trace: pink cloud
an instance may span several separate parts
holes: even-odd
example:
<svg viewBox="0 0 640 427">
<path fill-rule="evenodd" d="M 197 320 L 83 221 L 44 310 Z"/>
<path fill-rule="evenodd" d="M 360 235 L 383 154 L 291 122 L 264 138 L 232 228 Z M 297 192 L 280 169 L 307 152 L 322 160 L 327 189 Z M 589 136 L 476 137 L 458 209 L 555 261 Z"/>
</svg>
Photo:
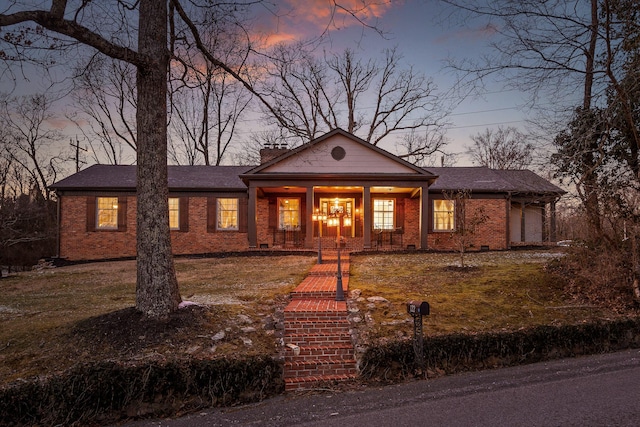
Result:
<svg viewBox="0 0 640 427">
<path fill-rule="evenodd" d="M 336 7 L 332 1 L 326 0 L 307 0 L 303 4 L 296 0 L 281 0 L 277 11 L 261 15 L 255 28 L 258 34 L 263 34 L 262 40 L 268 47 L 278 43 L 307 39 L 320 35 L 327 29 L 343 29 L 355 26 L 361 26 L 362 22 L 372 25 L 376 24 L 376 20 L 382 18 L 391 8 L 401 6 L 404 1 L 380 0 L 343 0 L 339 2 L 340 8 Z"/>
</svg>

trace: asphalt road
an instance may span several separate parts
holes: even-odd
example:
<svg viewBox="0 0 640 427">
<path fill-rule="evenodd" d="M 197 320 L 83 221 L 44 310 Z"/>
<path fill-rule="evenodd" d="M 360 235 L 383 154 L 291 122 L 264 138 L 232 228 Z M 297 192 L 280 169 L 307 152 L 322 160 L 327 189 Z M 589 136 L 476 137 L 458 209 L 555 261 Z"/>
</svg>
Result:
<svg viewBox="0 0 640 427">
<path fill-rule="evenodd" d="M 463 374 L 390 386 L 337 393 L 332 392 L 302 395 L 285 395 L 243 407 L 207 410 L 178 419 L 146 421 L 126 424 L 131 427 L 241 426 L 501 426 L 640 426 L 640 349 L 615 353 L 554 361 L 510 368 Z"/>
</svg>

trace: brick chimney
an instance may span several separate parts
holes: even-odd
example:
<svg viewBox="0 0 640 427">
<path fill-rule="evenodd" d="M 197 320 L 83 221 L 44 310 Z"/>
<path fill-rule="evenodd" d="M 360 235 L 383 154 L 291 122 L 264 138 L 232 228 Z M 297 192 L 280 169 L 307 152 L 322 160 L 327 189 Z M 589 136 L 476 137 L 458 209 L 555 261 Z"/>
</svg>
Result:
<svg viewBox="0 0 640 427">
<path fill-rule="evenodd" d="M 289 150 L 286 143 L 279 144 L 277 143 L 266 143 L 264 147 L 260 151 L 261 165 L 283 154 L 288 152 Z"/>
</svg>

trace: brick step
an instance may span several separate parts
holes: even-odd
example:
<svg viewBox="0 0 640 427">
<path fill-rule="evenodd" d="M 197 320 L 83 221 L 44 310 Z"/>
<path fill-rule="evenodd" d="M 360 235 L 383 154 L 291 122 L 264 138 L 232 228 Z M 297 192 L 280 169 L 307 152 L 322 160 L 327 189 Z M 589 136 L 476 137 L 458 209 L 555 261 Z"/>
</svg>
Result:
<svg viewBox="0 0 640 427">
<path fill-rule="evenodd" d="M 301 390 L 329 385 L 338 382 L 343 382 L 353 380 L 357 378 L 357 375 L 353 374 L 343 374 L 339 375 L 311 376 L 305 377 L 285 378 L 285 391 L 290 391 Z"/>
<path fill-rule="evenodd" d="M 326 348 L 322 349 L 318 347 L 311 349 L 308 347 L 299 347 L 299 354 L 296 356 L 294 351 L 290 349 L 287 352 L 285 358 L 285 363 L 289 363 L 293 364 L 310 361 L 321 363 L 327 362 L 334 363 L 338 361 L 354 361 L 354 352 L 353 348 Z"/>
<path fill-rule="evenodd" d="M 334 299 L 336 295 L 336 291 L 335 290 L 331 291 L 306 291 L 298 292 L 294 291 L 290 294 L 293 300 L 300 299 Z"/>
<path fill-rule="evenodd" d="M 335 319 L 342 317 L 346 317 L 347 311 L 346 301 L 336 301 L 333 299 L 314 299 L 312 300 L 293 300 L 285 307 L 284 311 L 285 319 L 292 319 L 295 317 L 300 317 L 314 320 Z"/>
<path fill-rule="evenodd" d="M 337 263 L 327 263 L 320 266 L 314 266 L 307 274 L 307 276 L 322 277 L 335 277 L 337 274 Z M 342 263 L 341 265 L 342 273 L 343 277 L 349 276 L 349 264 Z"/>
<path fill-rule="evenodd" d="M 285 360 L 284 367 L 285 378 L 308 377 L 331 375 L 357 375 L 356 363 L 355 359 L 331 359 L 287 362 Z"/>
<path fill-rule="evenodd" d="M 298 321 L 289 319 L 285 319 L 284 326 L 285 335 L 296 334 L 323 334 L 328 335 L 335 334 L 348 333 L 350 329 L 350 325 L 348 320 L 344 319 L 324 321 L 325 322 L 311 321 Z"/>
<path fill-rule="evenodd" d="M 297 345 L 301 347 L 312 346 L 335 345 L 352 345 L 351 341 L 351 337 L 348 331 L 338 334 L 334 333 L 330 334 L 314 333 L 303 333 L 285 334 L 284 339 L 284 344 L 290 344 Z"/>
<path fill-rule="evenodd" d="M 308 275 L 292 292 L 293 294 L 297 293 L 312 292 L 327 292 L 325 291 L 335 292 L 337 288 L 337 278 L 332 275 Z M 342 280 L 342 287 L 345 292 L 348 288 L 349 284 L 349 276 L 344 276 Z"/>
</svg>

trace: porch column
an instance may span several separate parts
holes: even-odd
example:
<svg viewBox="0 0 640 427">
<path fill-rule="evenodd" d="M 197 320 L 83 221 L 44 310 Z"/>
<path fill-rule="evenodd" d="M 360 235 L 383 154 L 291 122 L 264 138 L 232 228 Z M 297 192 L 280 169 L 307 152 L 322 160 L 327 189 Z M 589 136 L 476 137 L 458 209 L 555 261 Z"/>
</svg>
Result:
<svg viewBox="0 0 640 427">
<path fill-rule="evenodd" d="M 557 233 L 556 226 L 557 228 L 556 217 L 556 200 L 553 200 L 550 204 L 550 241 L 553 242 L 557 242 Z"/>
<path fill-rule="evenodd" d="M 364 249 L 371 249 L 371 241 L 372 219 L 371 198 L 370 187 L 363 187 L 363 213 L 362 211 L 363 219 L 363 245 Z"/>
<path fill-rule="evenodd" d="M 521 202 L 521 232 L 520 241 L 525 243 L 526 239 L 526 231 L 525 226 L 526 228 L 525 211 L 525 205 L 526 207 L 525 201 Z"/>
<path fill-rule="evenodd" d="M 306 187 L 306 210 L 305 215 L 306 219 L 305 248 L 314 248 L 313 239 L 313 233 L 315 224 L 312 217 L 314 210 L 314 191 L 313 187 Z"/>
<path fill-rule="evenodd" d="M 428 249 L 428 241 L 429 219 L 429 205 L 428 190 L 428 186 L 422 186 L 420 193 L 420 249 Z"/>
<path fill-rule="evenodd" d="M 250 184 L 249 188 L 248 199 L 248 222 L 247 227 L 248 236 L 249 248 L 257 248 L 257 188 Z"/>
</svg>

